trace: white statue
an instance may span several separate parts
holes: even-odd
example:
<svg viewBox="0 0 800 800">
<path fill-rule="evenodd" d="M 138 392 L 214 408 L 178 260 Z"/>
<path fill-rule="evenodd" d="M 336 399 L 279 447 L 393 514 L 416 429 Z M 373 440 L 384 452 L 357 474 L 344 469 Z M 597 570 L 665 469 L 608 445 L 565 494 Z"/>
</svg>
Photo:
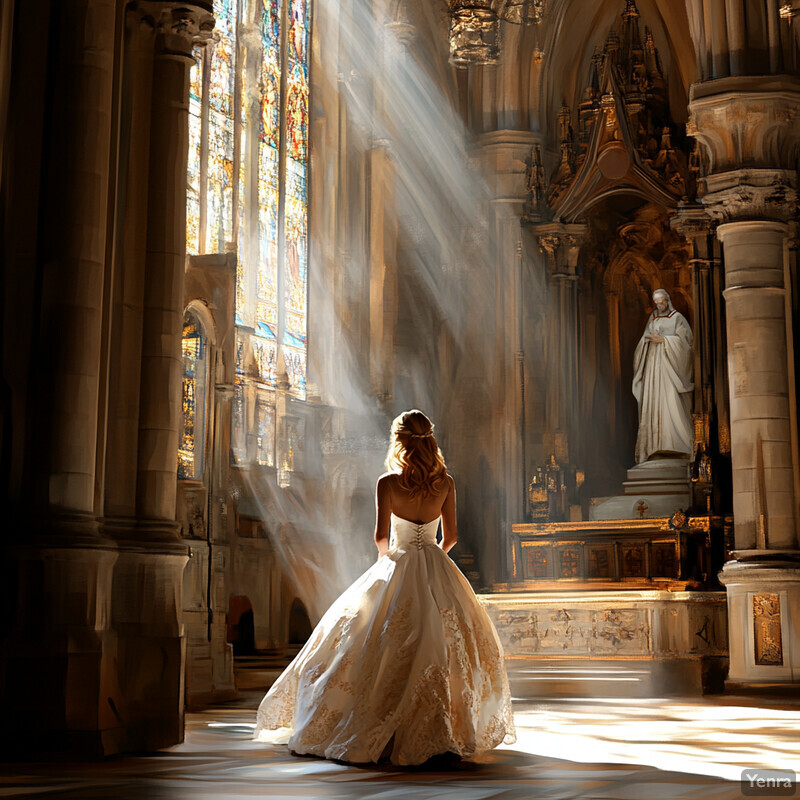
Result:
<svg viewBox="0 0 800 800">
<path fill-rule="evenodd" d="M 692 354 L 693 336 L 685 317 L 673 308 L 668 292 L 658 288 L 652 295 L 655 309 L 650 316 L 634 354 L 634 375 L 632 389 L 639 406 L 639 425 L 636 446 L 636 463 L 642 463 L 656 454 L 688 456 L 692 453 L 694 439 L 691 412 L 691 393 L 694 387 L 693 383 Z"/>
</svg>

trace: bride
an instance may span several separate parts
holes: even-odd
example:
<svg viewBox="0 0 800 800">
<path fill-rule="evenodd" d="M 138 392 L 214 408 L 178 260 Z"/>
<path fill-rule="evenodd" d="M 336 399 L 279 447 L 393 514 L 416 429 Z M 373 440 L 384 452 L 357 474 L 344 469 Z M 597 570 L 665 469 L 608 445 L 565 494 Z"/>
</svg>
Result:
<svg viewBox="0 0 800 800">
<path fill-rule="evenodd" d="M 375 537 L 379 559 L 332 604 L 294 660 L 276 681 L 258 707 L 255 739 L 265 742 L 288 744 L 293 753 L 314 755 L 355 763 L 376 762 L 387 755 L 397 765 L 420 764 L 435 755 L 450 752 L 467 759 L 516 738 L 502 649 L 493 625 L 461 572 L 446 554 L 457 543 L 455 487 L 434 437 L 432 423 L 421 411 L 411 409 L 394 419 L 386 462 L 388 472 L 379 478 L 376 491 L 377 515 Z M 440 519 L 442 524 L 442 544 L 436 544 Z"/>
</svg>

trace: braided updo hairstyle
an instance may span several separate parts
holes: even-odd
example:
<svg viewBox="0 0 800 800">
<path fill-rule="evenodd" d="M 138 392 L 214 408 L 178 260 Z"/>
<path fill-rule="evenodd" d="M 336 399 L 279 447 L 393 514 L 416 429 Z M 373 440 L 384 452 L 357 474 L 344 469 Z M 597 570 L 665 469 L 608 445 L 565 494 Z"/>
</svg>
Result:
<svg viewBox="0 0 800 800">
<path fill-rule="evenodd" d="M 401 414 L 394 419 L 391 428 L 391 440 L 385 463 L 388 471 L 400 471 L 400 486 L 410 493 L 411 499 L 439 494 L 444 487 L 446 480 L 446 465 L 433 433 L 433 424 L 424 413 L 416 409 L 412 409 Z"/>
</svg>

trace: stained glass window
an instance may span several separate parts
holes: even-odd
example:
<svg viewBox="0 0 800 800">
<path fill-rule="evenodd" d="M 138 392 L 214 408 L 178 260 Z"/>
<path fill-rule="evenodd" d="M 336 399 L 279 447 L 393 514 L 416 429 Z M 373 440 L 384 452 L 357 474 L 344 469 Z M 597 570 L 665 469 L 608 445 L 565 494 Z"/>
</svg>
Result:
<svg viewBox="0 0 800 800">
<path fill-rule="evenodd" d="M 201 226 L 200 215 L 202 136 L 203 58 L 204 49 L 195 47 L 195 63 L 190 70 L 189 111 L 189 147 L 187 193 L 187 253 L 196 254 L 200 252 L 200 232 Z"/>
<path fill-rule="evenodd" d="M 283 340 L 285 361 L 290 384 L 304 395 L 306 386 L 307 284 L 307 237 L 308 107 L 308 56 L 309 25 L 307 0 L 289 0 L 288 29 L 288 62 L 286 119 L 287 141 L 285 218 L 284 223 L 286 248 L 285 263 L 285 319 Z"/>
<path fill-rule="evenodd" d="M 187 248 L 190 253 L 224 252 L 235 241 L 238 251 L 236 290 L 236 321 L 251 343 L 261 382 L 276 387 L 279 363 L 285 365 L 292 394 L 305 398 L 307 354 L 308 221 L 308 149 L 310 0 L 213 0 L 218 40 L 193 68 L 191 77 L 189 194 L 187 198 Z"/>
<path fill-rule="evenodd" d="M 206 341 L 200 323 L 190 311 L 184 317 L 182 340 L 182 351 L 184 370 L 182 389 L 182 424 L 178 454 L 178 479 L 198 479 L 202 476 L 205 441 L 206 357 Z"/>
<path fill-rule="evenodd" d="M 280 51 L 280 9 L 277 0 L 263 0 L 264 5 L 260 30 L 262 51 L 258 74 L 260 94 L 258 137 L 257 193 L 258 197 L 258 235 L 256 309 L 255 331 L 258 336 L 277 342 L 278 322 L 278 227 L 280 172 L 280 84 L 281 80 Z M 266 373 L 261 375 L 270 382 Z"/>
<path fill-rule="evenodd" d="M 234 101 L 236 68 L 235 57 L 236 35 L 236 0 L 214 0 L 214 10 L 217 21 L 215 29 L 219 38 L 213 48 L 210 69 L 208 110 L 208 142 L 206 252 L 225 252 L 228 242 L 233 242 L 234 139 Z"/>
</svg>

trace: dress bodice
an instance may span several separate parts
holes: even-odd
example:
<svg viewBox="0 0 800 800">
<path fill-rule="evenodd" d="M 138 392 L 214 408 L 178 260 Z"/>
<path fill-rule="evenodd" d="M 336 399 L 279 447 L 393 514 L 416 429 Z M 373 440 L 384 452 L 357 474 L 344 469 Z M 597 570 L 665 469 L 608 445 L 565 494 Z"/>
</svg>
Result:
<svg viewBox="0 0 800 800">
<path fill-rule="evenodd" d="M 423 547 L 437 544 L 436 538 L 440 517 L 423 524 L 415 523 L 392 514 L 391 519 L 390 548 L 410 549 L 415 548 L 419 549 Z"/>
</svg>

